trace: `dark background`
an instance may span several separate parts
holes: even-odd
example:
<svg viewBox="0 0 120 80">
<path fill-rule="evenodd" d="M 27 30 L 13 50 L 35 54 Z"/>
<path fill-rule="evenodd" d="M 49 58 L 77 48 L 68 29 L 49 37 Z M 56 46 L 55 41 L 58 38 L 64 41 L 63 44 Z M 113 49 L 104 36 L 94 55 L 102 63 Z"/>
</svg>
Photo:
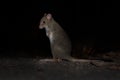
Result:
<svg viewBox="0 0 120 80">
<path fill-rule="evenodd" d="M 45 34 L 44 28 L 43 30 L 38 30 L 39 22 L 44 13 L 51 13 L 56 21 L 63 27 L 68 34 L 74 46 L 78 43 L 80 44 L 84 43 L 85 45 L 94 44 L 95 48 L 99 50 L 99 48 L 103 48 L 107 51 L 112 50 L 119 50 L 120 45 L 119 40 L 119 32 L 115 24 L 115 16 L 116 16 L 113 11 L 112 1 L 93 1 L 87 0 L 83 1 L 71 0 L 41 0 L 37 1 L 30 1 L 26 2 L 22 1 L 16 1 L 2 2 L 0 8 L 0 36 L 0 56 L 4 55 L 5 56 L 15 56 L 20 55 L 25 56 L 37 56 L 35 55 L 43 56 L 47 55 L 51 56 L 50 52 L 49 41 Z"/>
</svg>

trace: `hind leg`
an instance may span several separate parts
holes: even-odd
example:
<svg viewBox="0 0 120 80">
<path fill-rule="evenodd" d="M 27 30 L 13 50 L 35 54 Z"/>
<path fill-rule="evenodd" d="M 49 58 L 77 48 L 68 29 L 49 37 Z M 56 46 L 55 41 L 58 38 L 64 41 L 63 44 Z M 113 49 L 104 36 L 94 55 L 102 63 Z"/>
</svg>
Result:
<svg viewBox="0 0 120 80">
<path fill-rule="evenodd" d="M 51 47 L 52 53 L 53 58 L 55 62 L 61 62 L 62 60 L 63 59 L 65 58 L 63 57 L 64 55 L 62 50 L 60 50 L 62 49 L 57 46 L 55 48 L 55 45 Z"/>
<path fill-rule="evenodd" d="M 56 62 L 61 62 L 63 60 L 57 55 L 56 54 L 56 53 L 51 54 L 53 55 L 53 60 Z"/>
</svg>

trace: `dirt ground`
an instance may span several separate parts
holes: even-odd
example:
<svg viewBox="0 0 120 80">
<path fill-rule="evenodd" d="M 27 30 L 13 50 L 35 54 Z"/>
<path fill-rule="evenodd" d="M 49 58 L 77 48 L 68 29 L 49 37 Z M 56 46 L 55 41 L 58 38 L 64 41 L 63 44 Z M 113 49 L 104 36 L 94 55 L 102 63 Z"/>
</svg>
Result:
<svg viewBox="0 0 120 80">
<path fill-rule="evenodd" d="M 88 61 L 83 61 L 67 62 L 68 61 L 56 62 L 52 61 L 52 59 L 44 59 L 26 58 L 1 58 L 0 61 L 0 80 L 120 80 L 120 70 L 112 69 L 101 67 L 100 67 L 93 65 Z"/>
</svg>

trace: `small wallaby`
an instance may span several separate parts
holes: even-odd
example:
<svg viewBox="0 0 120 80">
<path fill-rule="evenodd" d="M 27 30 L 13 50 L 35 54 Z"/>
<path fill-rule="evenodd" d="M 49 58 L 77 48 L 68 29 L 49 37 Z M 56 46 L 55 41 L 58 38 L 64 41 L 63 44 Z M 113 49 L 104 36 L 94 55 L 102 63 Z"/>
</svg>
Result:
<svg viewBox="0 0 120 80">
<path fill-rule="evenodd" d="M 40 23 L 39 28 L 41 29 L 45 28 L 47 37 L 48 37 L 50 41 L 50 45 L 52 53 L 53 59 L 57 60 L 58 61 L 65 60 L 72 61 L 87 62 L 88 62 L 95 65 L 102 66 L 106 65 L 106 63 L 105 63 L 100 60 L 92 60 L 80 59 L 76 59 L 72 57 L 71 56 L 71 49 L 72 45 L 71 47 L 71 42 L 68 36 L 64 30 L 62 28 L 54 19 L 51 14 L 44 14 L 44 15 L 41 20 Z"/>
<path fill-rule="evenodd" d="M 52 16 L 52 14 L 44 14 L 44 15 L 40 21 L 39 29 L 41 29 L 45 28 L 46 34 L 46 35 L 49 39 L 50 41 L 50 45 L 53 58 L 53 59 L 57 59 L 62 60 L 62 59 L 66 60 L 70 60 L 72 58 L 71 55 L 71 42 L 68 36 L 64 30 L 62 28 L 54 19 Z"/>
</svg>

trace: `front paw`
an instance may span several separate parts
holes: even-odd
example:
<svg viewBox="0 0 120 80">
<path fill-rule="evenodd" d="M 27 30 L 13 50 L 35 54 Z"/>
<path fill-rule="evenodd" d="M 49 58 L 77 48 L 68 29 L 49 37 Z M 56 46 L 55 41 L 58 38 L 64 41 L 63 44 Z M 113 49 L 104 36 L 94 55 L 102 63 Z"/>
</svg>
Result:
<svg viewBox="0 0 120 80">
<path fill-rule="evenodd" d="M 49 36 L 49 33 L 47 31 L 46 36 L 50 37 Z"/>
</svg>

